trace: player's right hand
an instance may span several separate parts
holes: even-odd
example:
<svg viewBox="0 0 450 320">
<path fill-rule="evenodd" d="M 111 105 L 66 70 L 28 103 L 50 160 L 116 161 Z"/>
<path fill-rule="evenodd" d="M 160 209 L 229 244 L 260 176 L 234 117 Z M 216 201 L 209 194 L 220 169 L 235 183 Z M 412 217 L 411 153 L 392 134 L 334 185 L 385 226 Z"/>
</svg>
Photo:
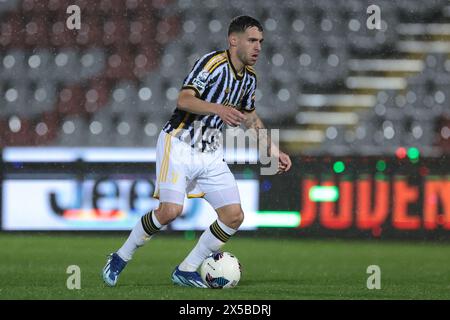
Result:
<svg viewBox="0 0 450 320">
<path fill-rule="evenodd" d="M 242 121 L 245 120 L 245 116 L 239 111 L 233 108 L 228 106 L 221 105 L 218 109 L 217 114 L 222 119 L 225 124 L 232 126 L 239 126 Z"/>
</svg>

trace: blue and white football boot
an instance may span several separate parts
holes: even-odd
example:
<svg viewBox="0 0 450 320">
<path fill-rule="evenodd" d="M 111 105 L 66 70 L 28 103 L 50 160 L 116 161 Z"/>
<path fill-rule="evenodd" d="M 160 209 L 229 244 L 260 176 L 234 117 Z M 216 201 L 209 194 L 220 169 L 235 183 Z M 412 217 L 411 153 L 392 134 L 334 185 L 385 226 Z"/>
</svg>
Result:
<svg viewBox="0 0 450 320">
<path fill-rule="evenodd" d="M 108 256 L 108 259 L 104 268 L 102 272 L 103 280 L 107 285 L 112 287 L 115 286 L 118 280 L 119 275 L 125 267 L 127 263 L 127 262 L 122 259 L 117 253 L 113 253 Z"/>
<path fill-rule="evenodd" d="M 203 282 L 199 273 L 194 271 L 195 272 L 188 272 L 179 270 L 178 265 L 173 272 L 172 275 L 172 282 L 177 285 L 181 286 L 190 287 L 204 288 L 208 288 Z"/>
</svg>

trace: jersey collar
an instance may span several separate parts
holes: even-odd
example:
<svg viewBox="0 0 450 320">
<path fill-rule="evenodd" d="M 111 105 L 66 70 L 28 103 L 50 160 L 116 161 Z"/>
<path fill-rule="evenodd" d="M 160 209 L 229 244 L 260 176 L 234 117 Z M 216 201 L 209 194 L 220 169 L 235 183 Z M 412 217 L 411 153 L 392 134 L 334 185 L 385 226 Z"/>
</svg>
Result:
<svg viewBox="0 0 450 320">
<path fill-rule="evenodd" d="M 229 64 L 230 65 L 233 72 L 234 77 L 238 80 L 242 80 L 244 76 L 245 72 L 245 65 L 244 67 L 241 74 L 238 74 L 233 64 L 232 65 L 231 57 L 229 51 L 230 50 L 226 50 L 227 55 L 227 59 Z"/>
</svg>

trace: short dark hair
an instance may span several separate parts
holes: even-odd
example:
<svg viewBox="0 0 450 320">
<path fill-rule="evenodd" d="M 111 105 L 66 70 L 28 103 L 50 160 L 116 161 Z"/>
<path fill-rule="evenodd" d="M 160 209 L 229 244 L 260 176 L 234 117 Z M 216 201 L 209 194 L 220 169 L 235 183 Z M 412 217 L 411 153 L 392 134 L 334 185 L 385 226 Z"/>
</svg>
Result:
<svg viewBox="0 0 450 320">
<path fill-rule="evenodd" d="M 263 28 L 259 21 L 249 16 L 241 15 L 243 16 L 238 16 L 232 19 L 230 23 L 228 31 L 228 35 L 235 32 L 242 33 L 240 32 L 245 32 L 247 28 L 253 27 L 257 27 L 260 32 L 263 32 Z"/>
</svg>

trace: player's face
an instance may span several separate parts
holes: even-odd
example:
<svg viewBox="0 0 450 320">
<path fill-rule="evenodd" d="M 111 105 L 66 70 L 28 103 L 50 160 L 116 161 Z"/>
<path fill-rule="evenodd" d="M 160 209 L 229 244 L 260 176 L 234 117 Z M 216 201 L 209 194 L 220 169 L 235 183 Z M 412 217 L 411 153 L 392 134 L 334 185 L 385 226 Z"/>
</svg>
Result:
<svg viewBox="0 0 450 320">
<path fill-rule="evenodd" d="M 237 54 L 240 60 L 246 65 L 254 66 L 256 63 L 260 53 L 263 40 L 263 32 L 259 31 L 257 27 L 246 28 L 246 32 L 239 34 L 237 44 Z"/>
</svg>

